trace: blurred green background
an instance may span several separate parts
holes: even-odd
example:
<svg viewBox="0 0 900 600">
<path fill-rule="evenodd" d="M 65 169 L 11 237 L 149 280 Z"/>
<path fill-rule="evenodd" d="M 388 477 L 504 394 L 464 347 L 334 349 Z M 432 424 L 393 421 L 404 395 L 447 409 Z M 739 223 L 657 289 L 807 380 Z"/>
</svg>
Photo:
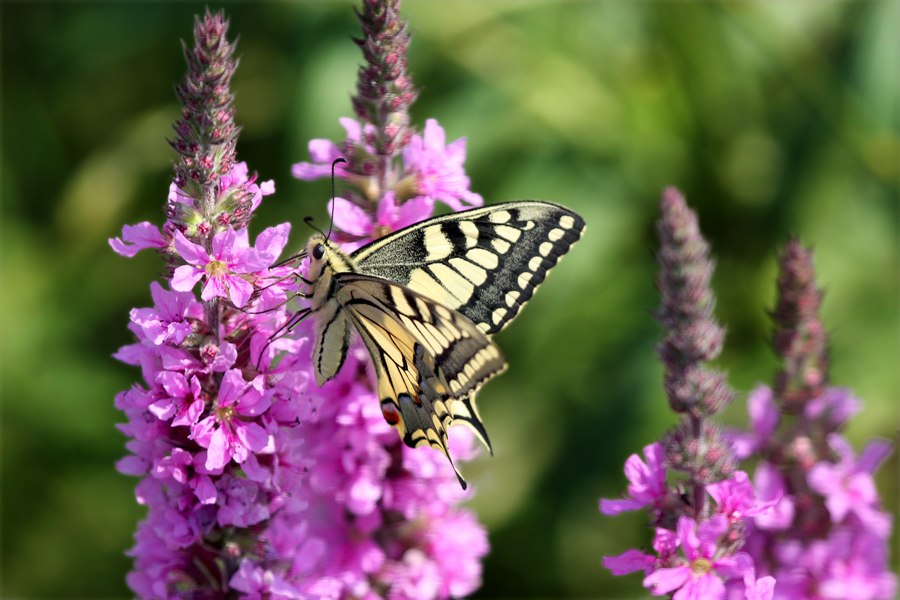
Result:
<svg viewBox="0 0 900 600">
<path fill-rule="evenodd" d="M 451 140 L 466 135 L 472 187 L 490 202 L 535 197 L 563 203 L 585 216 L 589 230 L 514 325 L 498 337 L 511 369 L 480 394 L 480 406 L 496 451 L 463 468 L 478 490 L 471 504 L 489 530 L 492 552 L 486 560 L 481 598 L 640 597 L 640 576 L 615 578 L 599 565 L 602 557 L 649 541 L 641 513 L 609 518 L 597 513 L 598 497 L 614 497 L 626 486 L 621 464 L 671 425 L 653 347 L 660 334 L 649 313 L 656 306 L 653 222 L 661 189 L 675 184 L 686 193 L 717 256 L 718 317 L 730 331 L 720 363 L 741 392 L 770 379 L 777 362 L 769 351 L 767 310 L 774 305 L 775 251 L 790 232 L 815 245 L 819 281 L 827 290 L 823 316 L 831 332 L 834 383 L 853 387 L 866 404 L 847 432 L 857 447 L 873 435 L 896 439 L 900 385 L 898 222 L 900 2 L 677 3 L 407 2 L 403 9 L 415 31 L 408 62 L 422 96 L 412 109 L 415 124 L 437 117 Z M 165 141 L 179 112 L 172 86 L 185 72 L 179 39 L 190 40 L 199 3 L 2 3 L 2 521 L 2 597 L 12 598 L 126 598 L 124 577 L 132 562 L 123 555 L 142 512 L 133 499 L 134 479 L 117 474 L 112 463 L 125 453 L 112 398 L 141 375 L 109 356 L 129 341 L 128 309 L 150 305 L 149 285 L 161 268 L 153 252 L 125 260 L 106 245 L 127 224 L 161 221 L 174 154 Z M 323 219 L 330 183 L 292 180 L 289 165 L 306 159 L 309 138 L 342 138 L 338 117 L 350 115 L 349 96 L 362 55 L 348 37 L 359 34 L 350 3 L 227 4 L 242 63 L 233 81 L 240 135 L 238 157 L 278 187 L 257 212 L 251 232 L 287 220 L 295 223 L 294 248 L 306 241 L 305 214 Z M 878 475 L 886 506 L 897 513 L 896 453 Z M 724 415 L 731 425 L 746 422 L 743 396 Z"/>
</svg>

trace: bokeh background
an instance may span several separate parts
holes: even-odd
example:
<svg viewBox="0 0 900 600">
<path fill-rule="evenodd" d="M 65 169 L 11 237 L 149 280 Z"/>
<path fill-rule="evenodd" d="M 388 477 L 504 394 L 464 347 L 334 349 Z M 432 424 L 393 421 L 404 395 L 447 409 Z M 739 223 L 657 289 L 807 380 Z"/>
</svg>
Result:
<svg viewBox="0 0 900 600">
<path fill-rule="evenodd" d="M 847 431 L 857 448 L 872 435 L 896 439 L 900 392 L 898 197 L 900 74 L 900 2 L 667 3 L 407 2 L 403 9 L 415 31 L 408 62 L 421 95 L 411 114 L 417 126 L 436 117 L 452 139 L 467 136 L 472 187 L 490 202 L 521 198 L 553 199 L 582 213 L 589 225 L 585 238 L 562 263 L 516 324 L 497 337 L 511 364 L 508 373 L 486 387 L 478 400 L 497 452 L 465 467 L 478 492 L 471 504 L 491 534 L 480 598 L 639 597 L 640 577 L 613 578 L 600 564 L 601 558 L 648 542 L 642 514 L 605 517 L 597 512 L 598 497 L 614 497 L 625 487 L 622 463 L 672 424 L 653 347 L 660 334 L 649 313 L 656 306 L 653 220 L 661 188 L 677 184 L 695 208 L 717 258 L 718 317 L 730 331 L 720 363 L 741 392 L 770 379 L 777 364 L 768 347 L 777 248 L 791 232 L 814 246 L 820 283 L 827 289 L 823 315 L 832 335 L 833 383 L 851 386 L 866 403 Z M 165 141 L 179 112 L 172 86 L 185 72 L 179 39 L 190 40 L 199 3 L 4 3 L 0 5 L 2 68 L 2 364 L 2 596 L 8 598 L 127 598 L 125 551 L 142 512 L 133 499 L 134 479 L 119 475 L 112 464 L 125 453 L 112 398 L 140 375 L 109 356 L 132 339 L 126 327 L 130 307 L 150 306 L 149 282 L 159 275 L 160 260 L 150 251 L 128 260 L 113 253 L 106 242 L 126 225 L 146 220 L 161 223 L 174 154 Z M 242 63 L 233 81 L 240 135 L 238 157 L 277 186 L 251 224 L 252 233 L 285 220 L 295 223 L 294 248 L 305 242 L 304 215 L 324 219 L 330 184 L 292 180 L 289 165 L 307 158 L 310 138 L 343 138 L 337 117 L 348 116 L 360 52 L 349 38 L 359 33 L 350 2 L 226 4 Z M 878 474 L 885 504 L 897 513 L 897 455 Z M 731 425 L 746 423 L 743 395 L 724 416 Z"/>
</svg>

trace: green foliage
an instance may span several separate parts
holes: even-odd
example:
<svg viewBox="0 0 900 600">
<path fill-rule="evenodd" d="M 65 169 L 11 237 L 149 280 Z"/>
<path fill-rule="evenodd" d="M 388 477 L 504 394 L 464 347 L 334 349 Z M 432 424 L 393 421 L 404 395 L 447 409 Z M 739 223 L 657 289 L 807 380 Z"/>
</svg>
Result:
<svg viewBox="0 0 900 600">
<path fill-rule="evenodd" d="M 614 578 L 600 566 L 601 557 L 650 541 L 640 517 L 611 519 L 597 513 L 597 500 L 624 490 L 622 463 L 670 425 L 653 346 L 660 335 L 648 312 L 656 307 L 653 221 L 661 188 L 676 184 L 697 211 L 716 258 L 717 317 L 730 330 L 722 360 L 739 391 L 771 378 L 777 364 L 768 349 L 777 247 L 793 232 L 815 247 L 818 281 L 825 287 L 824 318 L 832 336 L 832 382 L 852 387 L 867 404 L 848 432 L 856 445 L 873 436 L 895 437 L 900 393 L 898 195 L 900 77 L 897 3 L 660 3 L 408 2 L 403 7 L 414 32 L 409 66 L 422 92 L 412 111 L 414 125 L 436 117 L 452 139 L 467 135 L 472 189 L 490 201 L 537 198 L 563 203 L 586 217 L 588 231 L 513 327 L 497 337 L 512 367 L 478 398 L 497 456 L 481 458 L 465 474 L 479 491 L 472 504 L 490 530 L 492 547 L 479 597 L 627 597 L 641 593 L 637 578 Z M 128 309 L 150 305 L 149 286 L 162 264 L 149 252 L 129 260 L 113 254 L 105 240 L 143 219 L 160 223 L 175 156 L 166 143 L 179 110 L 171 85 L 184 75 L 179 39 L 190 39 L 193 16 L 205 7 L 195 3 L 83 4 L 5 3 L 2 8 L 2 380 L 2 591 L 3 597 L 129 597 L 123 578 L 131 562 L 124 556 L 141 511 L 132 498 L 135 482 L 112 469 L 124 449 L 112 398 L 141 375 L 109 356 L 129 341 Z M 265 3 L 227 6 L 242 62 L 233 80 L 237 123 L 243 126 L 237 157 L 277 185 L 251 225 L 253 232 L 286 220 L 294 222 L 293 248 L 305 242 L 304 215 L 325 219 L 329 182 L 304 183 L 290 178 L 290 164 L 306 159 L 308 139 L 343 135 L 336 118 L 348 115 L 360 51 L 348 40 L 359 28 L 347 3 Z M 888 507 L 897 507 L 896 453 L 878 481 Z M 742 400 L 726 416 L 732 424 L 745 424 Z"/>
</svg>

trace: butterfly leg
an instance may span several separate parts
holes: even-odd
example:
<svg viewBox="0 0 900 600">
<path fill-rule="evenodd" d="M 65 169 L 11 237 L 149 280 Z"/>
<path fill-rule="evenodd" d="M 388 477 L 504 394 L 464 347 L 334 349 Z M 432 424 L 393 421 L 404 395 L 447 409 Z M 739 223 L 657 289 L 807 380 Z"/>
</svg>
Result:
<svg viewBox="0 0 900 600">
<path fill-rule="evenodd" d="M 272 336 L 267 342 L 260 352 L 256 367 L 259 369 L 261 359 L 265 351 L 274 341 L 293 331 L 296 326 L 315 311 L 310 308 L 305 308 L 293 315 L 287 322 L 274 332 Z"/>
</svg>

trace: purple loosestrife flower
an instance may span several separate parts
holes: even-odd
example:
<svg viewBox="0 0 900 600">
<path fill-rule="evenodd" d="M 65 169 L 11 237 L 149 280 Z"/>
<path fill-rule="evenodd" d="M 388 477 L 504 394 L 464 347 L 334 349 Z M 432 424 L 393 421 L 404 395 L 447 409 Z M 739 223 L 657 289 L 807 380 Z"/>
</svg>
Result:
<svg viewBox="0 0 900 600">
<path fill-rule="evenodd" d="M 140 598 L 235 597 L 227 582 L 234 581 L 234 590 L 259 594 L 265 585 L 272 596 L 299 597 L 299 593 L 270 570 L 281 564 L 260 540 L 272 513 L 295 488 L 279 487 L 278 474 L 290 433 L 300 415 L 308 415 L 310 399 L 305 393 L 311 370 L 308 361 L 283 360 L 276 369 L 262 374 L 255 363 L 265 343 L 290 317 L 280 304 L 296 289 L 293 265 L 270 269 L 287 243 L 288 224 L 264 230 L 251 248 L 246 225 L 263 197 L 275 191 L 272 181 L 257 185 L 244 164 L 234 161 L 236 134 L 228 82 L 234 70 L 231 45 L 225 39 L 227 24 L 221 14 L 207 14 L 196 22 L 194 48 L 185 50 L 190 72 L 178 91 L 185 108 L 172 144 L 180 155 L 167 203 L 168 219 L 161 229 L 148 223 L 123 229 L 123 240 L 109 240 L 114 250 L 128 257 L 145 248 L 154 248 L 167 260 L 170 291 L 158 283 L 150 285 L 155 307 L 132 310 L 130 327 L 138 342 L 120 349 L 116 358 L 141 367 L 144 382 L 116 396 L 116 406 L 124 411 L 127 422 L 119 427 L 131 439 L 125 444 L 131 455 L 116 463 L 121 472 L 142 477 L 135 490 L 138 502 L 148 507 L 147 519 L 139 525 L 134 549 L 135 569 L 128 577 L 129 584 Z M 300 340 L 278 340 L 272 347 L 289 348 Z M 195 285 L 203 280 L 202 302 L 195 298 Z"/>
<path fill-rule="evenodd" d="M 109 242 L 114 251 L 123 256 L 132 257 L 136 255 L 140 250 L 148 248 L 155 248 L 159 250 L 166 248 L 167 242 L 158 227 L 148 222 L 143 222 L 136 225 L 127 225 L 123 227 L 122 238 L 111 238 Z"/>
<path fill-rule="evenodd" d="M 131 320 L 141 327 L 146 341 L 155 346 L 166 343 L 175 346 L 180 344 L 194 331 L 191 322 L 202 319 L 202 305 L 194 299 L 193 294 L 167 291 L 157 282 L 151 282 L 151 295 L 156 308 L 135 309 L 131 311 Z"/>
<path fill-rule="evenodd" d="M 354 240 L 345 242 L 342 246 L 346 251 L 351 252 L 369 242 L 391 232 L 396 231 L 430 217 L 433 210 L 433 201 L 423 196 L 411 199 L 399 206 L 397 205 L 392 191 L 388 191 L 379 203 L 375 214 L 371 215 L 358 206 L 342 198 L 336 198 L 328 205 L 329 214 L 334 213 L 334 224 L 347 239 Z"/>
<path fill-rule="evenodd" d="M 246 228 L 239 233 L 230 228 L 215 235 L 212 241 L 212 249 L 209 253 L 202 247 L 187 240 L 179 230 L 175 232 L 174 241 L 176 250 L 188 264 L 177 268 L 172 279 L 172 287 L 177 291 L 190 291 L 196 283 L 205 277 L 201 298 L 206 301 L 216 297 L 228 297 L 236 307 L 241 308 L 247 303 L 253 290 L 253 286 L 239 275 L 261 270 L 268 266 L 271 261 L 259 255 L 255 249 L 249 247 Z"/>
<path fill-rule="evenodd" d="M 645 447 L 646 464 L 635 454 L 627 460 L 628 499 L 600 501 L 603 514 L 614 515 L 624 510 L 647 509 L 656 528 L 655 555 L 631 549 L 616 557 L 604 557 L 604 565 L 618 575 L 643 569 L 646 575 L 644 584 L 654 595 L 672 594 L 676 600 L 725 598 L 727 589 L 750 598 L 771 598 L 774 582 L 771 577 L 757 580 L 755 563 L 749 554 L 739 551 L 744 543 L 747 519 L 771 513 L 781 496 L 760 500 L 745 472 L 735 470 L 736 460 L 731 441 L 720 432 L 720 427 L 712 418 L 736 396 L 728 386 L 725 374 L 704 365 L 720 354 L 725 334 L 712 315 L 716 299 L 709 285 L 713 269 L 708 246 L 700 233 L 696 217 L 676 190 L 666 189 L 660 203 L 661 217 L 656 226 L 662 244 L 658 254 L 660 273 L 657 282 L 661 297 L 657 318 L 666 332 L 657 350 L 666 370 L 663 382 L 671 409 L 681 415 L 680 422 L 663 437 L 663 441 Z M 761 446 L 772 428 L 765 397 L 753 400 L 759 433 L 743 437 L 745 448 Z"/>
<path fill-rule="evenodd" d="M 211 470 L 220 469 L 233 458 L 238 463 L 244 462 L 252 452 L 259 452 L 264 449 L 268 442 L 268 435 L 260 425 L 243 417 L 257 417 L 270 407 L 270 400 L 265 394 L 261 375 L 250 382 L 245 382 L 240 371 L 233 369 L 225 372 L 213 412 L 207 417 L 192 427 L 191 436 L 200 446 L 208 449 L 206 468 Z"/>
<path fill-rule="evenodd" d="M 872 440 L 856 458 L 852 448 L 839 434 L 829 434 L 829 443 L 839 457 L 839 462 L 834 463 L 823 461 L 815 465 L 808 473 L 808 482 L 811 488 L 823 496 L 833 523 L 842 523 L 851 515 L 855 516 L 863 528 L 885 540 L 889 535 L 891 528 L 891 517 L 879 510 L 879 497 L 872 477 L 879 464 L 892 452 L 892 444 L 883 440 Z"/>
</svg>

